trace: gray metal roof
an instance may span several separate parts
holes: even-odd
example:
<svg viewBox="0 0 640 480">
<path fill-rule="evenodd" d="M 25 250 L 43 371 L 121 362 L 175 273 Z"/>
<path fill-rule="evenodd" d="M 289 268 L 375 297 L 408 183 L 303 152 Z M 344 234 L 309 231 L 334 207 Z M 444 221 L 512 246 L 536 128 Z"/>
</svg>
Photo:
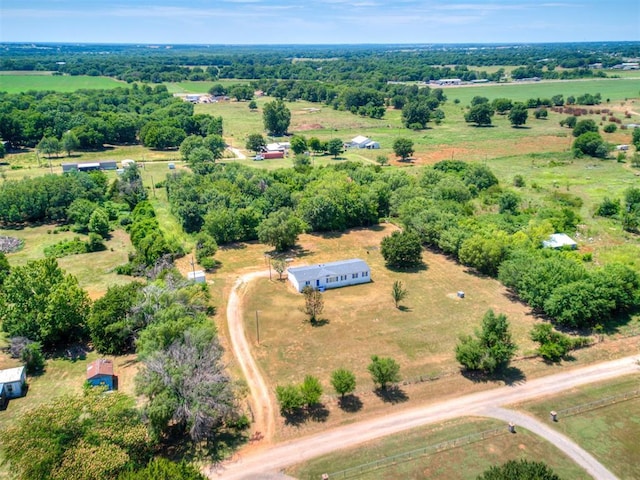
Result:
<svg viewBox="0 0 640 480">
<path fill-rule="evenodd" d="M 10 383 L 20 381 L 22 377 L 25 366 L 20 366 L 22 367 L 17 367 L 8 369 L 0 370 L 0 383 Z"/>
<path fill-rule="evenodd" d="M 329 263 L 295 267 L 288 268 L 288 272 L 292 274 L 297 280 L 300 285 L 304 282 L 332 276 L 343 275 L 358 272 L 371 271 L 368 265 L 364 260 L 358 259 L 349 259 Z"/>
</svg>

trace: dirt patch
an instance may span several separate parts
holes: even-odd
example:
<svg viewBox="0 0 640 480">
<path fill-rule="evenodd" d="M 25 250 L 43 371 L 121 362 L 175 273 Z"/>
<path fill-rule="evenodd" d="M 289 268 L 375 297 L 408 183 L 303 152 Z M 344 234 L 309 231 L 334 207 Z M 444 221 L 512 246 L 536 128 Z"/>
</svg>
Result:
<svg viewBox="0 0 640 480">
<path fill-rule="evenodd" d="M 309 131 L 320 130 L 324 129 L 324 126 L 318 123 L 314 123 L 312 124 L 302 124 L 295 127 L 295 131 Z"/>
</svg>

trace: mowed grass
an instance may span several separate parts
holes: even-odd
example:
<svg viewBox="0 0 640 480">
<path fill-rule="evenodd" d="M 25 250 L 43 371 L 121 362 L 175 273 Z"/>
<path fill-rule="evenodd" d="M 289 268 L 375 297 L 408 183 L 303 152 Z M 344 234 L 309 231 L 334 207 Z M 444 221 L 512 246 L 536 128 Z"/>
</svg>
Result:
<svg viewBox="0 0 640 480">
<path fill-rule="evenodd" d="M 545 461 L 561 478 L 572 479 L 587 479 L 591 477 L 551 444 L 524 429 L 519 429 L 516 435 L 507 433 L 461 447 L 455 448 L 438 453 L 404 461 L 376 470 L 366 470 L 355 478 L 366 480 L 395 479 L 474 479 L 490 466 L 512 460 L 525 459 L 531 461 Z M 438 425 L 425 427 L 371 442 L 358 447 L 338 452 L 309 461 L 304 464 L 287 469 L 286 473 L 302 480 L 319 479 L 323 473 L 331 473 L 355 467 L 420 448 L 463 437 L 472 434 L 503 427 L 503 423 L 495 420 L 464 418 Z"/>
<path fill-rule="evenodd" d="M 165 83 L 169 92 L 172 93 L 207 93 L 212 86 L 220 84 L 221 85 L 228 89 L 235 85 L 247 85 L 253 80 L 241 79 L 220 79 L 215 81 L 193 81 L 171 82 Z"/>
<path fill-rule="evenodd" d="M 317 375 L 329 391 L 330 372 L 341 367 L 351 368 L 356 375 L 360 390 L 371 390 L 372 386 L 367 367 L 373 354 L 392 357 L 398 361 L 404 378 L 413 379 L 457 371 L 454 355 L 455 344 L 461 334 L 471 334 L 480 325 L 483 314 L 489 309 L 506 314 L 511 322 L 513 334 L 522 354 L 531 353 L 534 347 L 527 335 L 535 321 L 525 306 L 508 299 L 505 288 L 495 280 L 474 275 L 445 257 L 425 251 L 423 256 L 426 268 L 412 273 L 392 271 L 386 268 L 378 247 L 382 238 L 392 232 L 396 227 L 387 225 L 369 229 L 353 230 L 337 236 L 303 235 L 299 242 L 302 250 L 292 265 L 312 264 L 357 257 L 365 259 L 371 267 L 371 283 L 326 291 L 323 295 L 325 307 L 320 319 L 321 326 L 311 326 L 304 311 L 304 297 L 296 292 L 284 281 L 258 280 L 249 285 L 244 314 L 247 336 L 252 344 L 257 344 L 255 312 L 259 313 L 260 344 L 253 352 L 271 385 L 301 381 L 306 374 Z M 401 280 L 410 294 L 402 303 L 403 309 L 396 309 L 391 296 L 391 288 L 394 280 Z M 456 296 L 458 290 L 465 291 L 465 299 Z M 266 268 L 262 257 L 256 265 Z"/>
<path fill-rule="evenodd" d="M 32 90 L 36 91 L 51 90 L 61 92 L 72 92 L 81 89 L 110 89 L 128 85 L 125 83 L 108 77 L 92 76 L 71 76 L 67 75 L 61 76 L 48 75 L 23 73 L 18 74 L 0 75 L 0 90 L 9 93 L 17 93 L 26 92 Z"/>
<path fill-rule="evenodd" d="M 564 417 L 560 414 L 558 422 L 549 422 L 549 411 L 554 410 L 559 411 L 563 409 L 585 404 L 607 397 L 640 389 L 640 380 L 637 374 L 592 386 L 577 388 L 568 393 L 550 398 L 540 402 L 530 402 L 520 406 L 543 421 L 547 422 L 564 434 L 568 436 L 593 455 L 621 479 L 640 479 L 640 442 L 640 397 L 570 416 Z"/>
</svg>

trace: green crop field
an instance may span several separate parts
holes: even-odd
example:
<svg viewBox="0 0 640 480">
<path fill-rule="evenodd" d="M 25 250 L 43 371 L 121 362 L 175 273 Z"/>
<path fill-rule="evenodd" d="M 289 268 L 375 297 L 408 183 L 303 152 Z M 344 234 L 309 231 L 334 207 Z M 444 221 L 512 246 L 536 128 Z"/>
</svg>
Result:
<svg viewBox="0 0 640 480">
<path fill-rule="evenodd" d="M 368 470 L 354 478 L 365 480 L 398 479 L 474 479 L 492 465 L 500 464 L 508 460 L 526 459 L 532 461 L 545 461 L 561 478 L 572 479 L 586 479 L 590 478 L 586 473 L 550 443 L 523 429 L 519 429 L 517 435 L 504 434 L 467 445 L 438 453 L 395 463 L 377 470 Z M 323 473 L 338 472 L 348 468 L 359 467 L 371 462 L 449 440 L 460 438 L 471 434 L 502 427 L 503 423 L 493 420 L 465 418 L 435 426 L 425 427 L 371 442 L 359 447 L 338 452 L 315 459 L 298 466 L 287 469 L 286 473 L 302 480 L 319 479 Z"/>
<path fill-rule="evenodd" d="M 110 89 L 122 86 L 126 86 L 127 84 L 108 77 L 80 76 L 59 76 L 36 74 L 4 74 L 0 76 L 0 91 L 11 93 L 18 93 L 33 90 L 37 91 L 42 90 L 52 90 L 62 92 L 72 92 L 81 89 Z"/>
<path fill-rule="evenodd" d="M 637 460 L 640 456 L 640 445 L 637 440 L 640 436 L 640 398 L 636 398 L 566 417 L 559 416 L 558 422 L 549 422 L 553 426 L 576 442 L 592 454 L 615 474 L 624 479 L 640 478 L 640 464 Z M 607 397 L 636 390 L 640 387 L 637 374 L 597 385 L 580 388 L 572 392 L 538 402 L 527 403 L 521 406 L 545 422 L 549 421 L 549 411 L 553 410 L 558 411 L 567 408 L 586 404 Z"/>
<path fill-rule="evenodd" d="M 594 94 L 599 92 L 604 100 L 618 101 L 630 98 L 637 98 L 640 94 L 640 75 L 636 71 L 636 76 L 631 78 L 608 79 L 565 80 L 524 83 L 516 82 L 500 84 L 490 84 L 478 86 L 445 87 L 444 92 L 449 100 L 459 99 L 462 105 L 468 105 L 474 96 L 483 96 L 491 99 L 503 97 L 516 101 L 524 101 L 530 98 L 550 98 L 554 95 L 561 94 L 566 98 L 571 95 L 576 97 L 586 93 Z"/>
</svg>

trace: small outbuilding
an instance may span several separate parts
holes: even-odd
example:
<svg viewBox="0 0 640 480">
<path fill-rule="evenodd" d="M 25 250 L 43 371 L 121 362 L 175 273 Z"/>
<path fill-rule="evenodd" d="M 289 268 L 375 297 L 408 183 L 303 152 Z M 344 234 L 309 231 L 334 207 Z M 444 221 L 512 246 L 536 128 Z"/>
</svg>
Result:
<svg viewBox="0 0 640 480">
<path fill-rule="evenodd" d="M 550 236 L 549 239 L 542 242 L 544 248 L 560 249 L 562 248 L 577 249 L 577 243 L 567 235 L 563 233 L 555 233 Z"/>
<path fill-rule="evenodd" d="M 3 404 L 9 399 L 23 396 L 26 392 L 26 370 L 24 366 L 18 367 L 8 369 L 0 370 L 0 398 Z"/>
<path fill-rule="evenodd" d="M 197 271 L 192 271 L 188 272 L 187 277 L 190 280 L 195 282 L 196 283 L 206 283 L 206 279 L 205 272 L 201 270 L 195 270 Z"/>
<path fill-rule="evenodd" d="M 364 260 L 358 259 L 349 259 L 329 263 L 295 267 L 291 267 L 287 269 L 288 279 L 298 292 L 302 292 L 303 289 L 308 286 L 320 290 L 342 287 L 371 282 L 370 268 Z"/>
<path fill-rule="evenodd" d="M 379 143 L 370 139 L 370 138 L 360 135 L 355 137 L 344 145 L 348 148 L 375 149 L 379 149 L 380 147 Z"/>
<path fill-rule="evenodd" d="M 108 359 L 99 359 L 90 363 L 87 368 L 87 382 L 93 386 L 106 386 L 108 390 L 112 390 L 116 389 L 117 382 L 113 367 L 113 362 Z"/>
</svg>

